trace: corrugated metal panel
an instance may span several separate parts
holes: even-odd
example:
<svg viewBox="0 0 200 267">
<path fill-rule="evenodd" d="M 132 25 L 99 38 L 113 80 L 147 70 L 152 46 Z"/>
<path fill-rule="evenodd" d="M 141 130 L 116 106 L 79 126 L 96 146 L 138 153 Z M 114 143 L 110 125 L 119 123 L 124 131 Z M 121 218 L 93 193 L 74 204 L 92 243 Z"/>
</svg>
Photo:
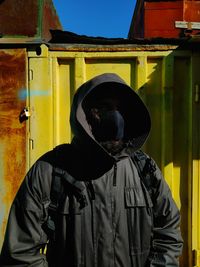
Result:
<svg viewBox="0 0 200 267">
<path fill-rule="evenodd" d="M 200 113 L 200 77 L 198 68 L 200 60 L 200 56 L 199 54 L 192 58 L 193 71 L 192 73 L 193 77 L 192 85 L 194 89 L 192 96 L 193 102 L 193 108 L 192 112 L 193 112 L 192 134 L 193 138 L 192 155 L 192 161 L 193 163 L 191 167 L 193 175 L 192 184 L 192 195 L 191 199 L 192 203 L 192 247 L 194 255 L 194 266 L 200 266 L 200 121 L 199 117 Z"/>
<path fill-rule="evenodd" d="M 161 1 L 159 2 L 145 2 L 144 9 L 144 30 L 143 28 L 145 38 L 155 37 L 159 37 L 171 38 L 180 37 L 182 32 L 182 37 L 183 35 L 182 30 L 175 27 L 175 21 L 185 20 L 183 18 L 183 1 Z"/>
<path fill-rule="evenodd" d="M 149 47 L 144 51 L 127 51 L 121 52 L 117 50 L 110 52 L 108 50 L 99 52 L 47 51 L 47 48 L 43 46 L 42 55 L 38 58 L 32 51 L 29 56 L 34 79 L 30 84 L 31 108 L 35 113 L 35 117 L 31 118 L 33 123 L 31 135 L 35 145 L 31 154 L 32 164 L 38 156 L 50 148 L 62 142 L 69 142 L 71 138 L 69 119 L 70 107 L 74 92 L 82 83 L 96 75 L 106 72 L 113 72 L 117 73 L 129 84 L 140 93 L 147 105 L 151 113 L 152 119 L 152 130 L 149 138 L 144 148 L 157 162 L 161 168 L 170 187 L 177 204 L 181 210 L 182 218 L 182 230 L 185 242 L 184 253 L 181 262 L 181 266 L 192 266 L 192 249 L 198 250 L 200 235 L 196 236 L 196 246 L 192 245 L 192 219 L 191 213 L 192 205 L 191 199 L 192 187 L 192 137 L 192 109 L 193 105 L 192 98 L 192 81 L 198 78 L 192 75 L 192 69 L 197 68 L 199 60 L 191 55 L 191 51 L 148 51 Z M 42 94 L 41 98 L 33 91 L 39 89 L 38 93 Z M 198 223 L 199 213 L 193 219 Z M 45 72 L 47 75 L 40 75 Z M 195 172 L 199 175 L 199 170 Z M 43 94 L 40 90 L 44 90 Z M 197 165 L 194 168 L 198 169 Z M 192 63 L 194 57 L 195 61 Z"/>
<path fill-rule="evenodd" d="M 34 55 L 30 53 L 30 61 L 38 74 L 33 81 L 34 86 L 44 82 L 45 76 L 41 77 L 42 68 L 43 64 L 47 64 L 45 72 L 50 74 L 46 80 L 48 84 L 46 88 L 47 94 L 45 98 L 49 103 L 45 108 L 46 115 L 45 120 L 49 125 L 43 123 L 42 113 L 44 102 L 39 98 L 35 97 L 36 93 L 31 93 L 32 110 L 38 109 L 34 129 L 40 129 L 38 133 L 32 133 L 32 137 L 39 146 L 39 151 L 35 147 L 35 152 L 31 152 L 34 156 L 33 163 L 39 154 L 60 143 L 70 141 L 69 109 L 74 92 L 83 82 L 98 74 L 105 72 L 114 72 L 119 74 L 127 83 L 140 92 L 150 110 L 152 117 L 152 131 L 148 141 L 145 146 L 145 150 L 151 154 L 156 160 L 161 168 L 172 190 L 173 195 L 182 213 L 182 230 L 186 244 L 184 250 L 184 254 L 181 266 L 190 266 L 192 261 L 191 257 L 192 243 L 191 237 L 192 233 L 191 209 L 192 205 L 190 196 L 192 191 L 192 174 L 191 170 L 192 162 L 192 157 L 191 153 L 192 145 L 192 88 L 191 83 L 193 78 L 191 74 L 192 68 L 191 61 L 193 57 L 190 52 L 161 51 L 153 52 L 149 51 L 123 52 L 77 52 L 57 52 L 51 51 L 44 57 L 45 53 L 41 55 L 42 58 L 36 59 Z M 48 144 L 44 146 L 40 140 L 42 133 L 46 133 L 49 138 Z M 193 68 L 197 66 L 195 61 Z M 31 87 L 31 92 L 35 89 Z"/>
<path fill-rule="evenodd" d="M 199 113 L 199 93 L 200 77 L 198 71 L 200 56 L 197 52 L 173 50 L 163 49 L 164 45 L 151 48 L 151 45 L 138 49 L 124 46 L 124 50 L 113 47 L 93 47 L 91 52 L 90 47 L 76 48 L 75 52 L 72 48 L 61 46 L 61 52 L 57 46 L 57 51 L 51 50 L 42 44 L 40 55 L 33 51 L 28 53 L 29 61 L 29 90 L 31 115 L 30 120 L 30 137 L 29 166 L 33 164 L 37 158 L 48 150 L 63 142 L 70 142 L 71 136 L 69 121 L 70 107 L 75 90 L 84 82 L 96 75 L 105 72 L 116 72 L 141 95 L 150 110 L 152 118 L 152 131 L 144 148 L 158 163 L 171 189 L 177 204 L 181 210 L 182 218 L 181 227 L 185 243 L 183 256 L 180 263 L 182 267 L 192 266 L 192 250 L 196 258 L 196 266 L 199 266 L 200 234 L 199 230 L 200 216 L 199 179 L 200 174 L 199 161 L 200 157 L 199 134 L 200 130 Z"/>
<path fill-rule="evenodd" d="M 11 36 L 17 38 L 15 37 L 20 37 L 25 36 L 39 39 L 44 40 L 50 40 L 51 36 L 49 29 L 62 29 L 59 19 L 54 8 L 52 0 L 14 0 L 16 1 L 9 0 L 4 1 L 0 1 L 0 32 L 3 37 L 7 36 L 7 37 Z"/>
<path fill-rule="evenodd" d="M 19 118 L 20 113 L 26 104 L 26 97 L 24 97 L 24 93 L 26 93 L 26 53 L 24 49 L 8 49 L 6 50 L 0 50 L 0 126 L 0 199 L 0 247 L 2 242 L 9 209 L 14 196 L 25 173 L 26 167 L 26 122 L 20 123 Z"/>
<path fill-rule="evenodd" d="M 191 173 L 191 165 L 192 161 L 191 157 L 192 141 L 191 129 L 192 115 L 191 110 L 192 106 L 191 99 L 192 94 L 192 90 L 188 90 L 191 88 L 191 81 L 192 77 L 190 76 L 191 70 L 191 57 L 174 57 L 174 89 L 177 93 L 173 93 L 173 166 L 176 174 L 175 179 L 179 182 L 180 192 L 179 191 L 180 198 L 182 221 L 182 232 L 184 236 L 185 244 L 189 244 L 190 242 L 191 228 L 190 230 L 191 222 L 191 212 L 189 208 L 187 211 L 187 207 L 191 207 L 191 201 L 190 197 L 191 191 L 191 187 L 190 185 L 192 180 Z M 187 245 L 184 248 L 184 256 L 189 257 L 187 249 Z"/>
<path fill-rule="evenodd" d="M 1 14 L 0 19 L 0 28 L 1 34 L 6 35 L 16 35 L 33 36 L 37 35 L 38 28 L 39 12 L 38 13 L 39 5 L 39 1 L 35 1 L 31 0 L 24 1 L 20 0 L 16 0 L 14 5 L 13 0 L 8 0 L 4 1 L 1 1 L 0 6 L 0 10 Z M 31 23 L 27 23 L 27 19 L 31 21 Z M 20 16 L 19 14 L 24 14 Z"/>
<path fill-rule="evenodd" d="M 190 36 L 200 33 L 198 28 L 193 27 L 194 23 L 199 22 L 200 18 L 199 13 L 200 9 L 200 5 L 199 1 L 164 1 L 143 1 L 139 0 L 136 2 L 136 6 L 132 20 L 131 25 L 129 32 L 129 38 L 148 38 L 157 37 L 172 38 L 191 35 Z M 176 21 L 180 21 L 188 25 L 184 29 L 176 24 Z"/>
</svg>

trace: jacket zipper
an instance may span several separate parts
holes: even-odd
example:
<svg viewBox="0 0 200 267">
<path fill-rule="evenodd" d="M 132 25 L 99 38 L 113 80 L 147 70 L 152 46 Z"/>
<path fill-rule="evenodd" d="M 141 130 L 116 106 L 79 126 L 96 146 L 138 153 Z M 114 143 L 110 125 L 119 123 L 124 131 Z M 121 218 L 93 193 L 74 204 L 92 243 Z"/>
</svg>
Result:
<svg viewBox="0 0 200 267">
<path fill-rule="evenodd" d="M 117 164 L 115 161 L 114 165 L 114 169 L 113 182 L 113 186 L 116 186 L 116 180 L 117 168 Z"/>
</svg>

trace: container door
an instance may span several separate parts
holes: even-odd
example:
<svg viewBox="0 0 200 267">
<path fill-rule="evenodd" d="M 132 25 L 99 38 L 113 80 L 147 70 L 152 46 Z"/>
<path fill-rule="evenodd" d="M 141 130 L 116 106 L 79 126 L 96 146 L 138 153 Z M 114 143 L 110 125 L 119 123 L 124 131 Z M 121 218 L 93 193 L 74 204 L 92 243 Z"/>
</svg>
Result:
<svg viewBox="0 0 200 267">
<path fill-rule="evenodd" d="M 75 90 L 84 82 L 99 74 L 106 72 L 113 72 L 117 73 L 126 80 L 128 84 L 133 84 L 134 61 L 126 59 L 122 60 L 107 58 L 84 58 L 83 54 L 78 55 L 74 53 L 69 54 L 61 53 L 51 53 L 45 45 L 42 45 L 40 56 L 35 52 L 29 52 L 29 72 L 30 110 L 31 114 L 30 121 L 30 166 L 43 154 L 57 145 L 70 142 L 72 137 L 69 120 L 71 104 Z"/>
<path fill-rule="evenodd" d="M 191 156 L 192 146 L 192 116 L 191 107 L 192 109 L 191 98 L 192 93 L 191 84 L 191 59 L 190 55 L 186 56 L 183 54 L 176 58 L 176 53 L 172 53 L 164 57 L 158 57 L 148 56 L 145 63 L 146 82 L 139 90 L 150 111 L 152 122 L 152 127 L 150 135 L 144 147 L 145 151 L 154 158 L 161 169 L 164 176 L 172 192 L 173 197 L 177 205 L 181 212 L 182 219 L 181 224 L 181 229 L 184 240 L 184 246 L 183 255 L 180 261 L 180 266 L 185 267 L 192 266 L 191 235 L 191 187 L 192 179 L 191 170 L 192 160 Z"/>
<path fill-rule="evenodd" d="M 180 56 L 182 57 L 176 56 L 174 58 L 174 76 L 173 99 L 173 155 L 174 177 L 174 183 L 179 182 L 179 187 L 181 219 L 181 227 L 182 235 L 184 240 L 183 255 L 181 259 L 181 266 L 185 267 L 192 266 L 192 258 L 191 239 L 192 231 L 191 227 L 192 223 L 191 216 L 191 210 L 192 202 L 191 198 L 192 188 L 192 154 L 191 156 L 192 148 L 192 79 L 191 75 L 192 69 L 192 57 Z"/>
<path fill-rule="evenodd" d="M 199 74 L 200 56 L 195 54 L 194 53 L 193 62 L 193 98 L 192 96 L 193 102 L 193 150 L 192 157 L 193 161 L 192 170 L 193 174 L 192 191 L 192 239 L 193 261 L 193 266 L 200 267 L 200 78 Z"/>
<path fill-rule="evenodd" d="M 26 130 L 27 118 L 25 112 L 27 96 L 26 61 L 26 53 L 25 49 L 1 49 L 0 52 L 0 249 L 2 244 L 10 206 L 22 180 L 26 171 L 26 137 L 27 135 Z"/>
<path fill-rule="evenodd" d="M 52 115 L 53 101 L 52 82 L 52 78 L 50 64 L 48 56 L 48 50 L 45 46 L 46 49 L 42 49 L 41 55 L 37 55 L 36 52 L 32 52 L 31 57 L 29 56 L 28 62 L 29 70 L 29 106 L 31 115 L 30 120 L 29 150 L 29 167 L 45 152 L 52 148 L 53 136 L 53 120 Z"/>
<path fill-rule="evenodd" d="M 71 131 L 69 123 L 69 118 L 71 102 L 71 95 L 73 95 L 74 87 L 74 61 L 70 59 L 50 57 L 48 49 L 45 45 L 41 45 L 41 52 L 38 56 L 36 52 L 29 52 L 29 88 L 30 110 L 31 114 L 30 121 L 30 130 L 29 143 L 30 145 L 29 156 L 30 154 L 29 167 L 43 154 L 60 144 L 70 142 L 71 138 Z"/>
</svg>

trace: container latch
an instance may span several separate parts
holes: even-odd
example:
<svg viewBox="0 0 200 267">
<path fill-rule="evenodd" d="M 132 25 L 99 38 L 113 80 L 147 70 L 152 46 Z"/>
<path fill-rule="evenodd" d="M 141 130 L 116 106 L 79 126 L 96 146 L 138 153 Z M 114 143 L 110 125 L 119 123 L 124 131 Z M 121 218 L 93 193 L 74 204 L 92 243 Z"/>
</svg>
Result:
<svg viewBox="0 0 200 267">
<path fill-rule="evenodd" d="M 29 107 L 24 107 L 24 109 L 20 112 L 19 119 L 20 123 L 22 123 L 24 121 L 28 120 L 28 119 L 31 115 Z"/>
</svg>

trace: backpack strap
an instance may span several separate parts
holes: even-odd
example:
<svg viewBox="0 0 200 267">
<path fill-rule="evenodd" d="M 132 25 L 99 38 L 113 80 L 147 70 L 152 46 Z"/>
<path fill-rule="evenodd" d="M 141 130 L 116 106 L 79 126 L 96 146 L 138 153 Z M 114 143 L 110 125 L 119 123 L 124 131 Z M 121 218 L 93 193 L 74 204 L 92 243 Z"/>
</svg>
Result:
<svg viewBox="0 0 200 267">
<path fill-rule="evenodd" d="M 131 157 L 138 171 L 138 173 L 141 179 L 151 198 L 153 201 L 153 192 L 154 178 L 154 174 L 157 168 L 155 163 L 151 157 L 150 157 L 141 150 L 138 150 L 131 155 Z"/>
<path fill-rule="evenodd" d="M 59 166 L 59 155 L 61 150 L 62 152 L 62 145 L 58 145 L 60 146 L 55 147 L 53 151 L 54 153 L 54 162 L 52 178 L 51 195 L 50 194 L 51 204 L 51 209 L 56 211 L 59 205 L 61 199 L 63 195 L 69 193 L 75 196 L 76 200 L 78 201 L 80 205 L 80 209 L 85 207 L 86 205 L 87 207 L 87 201 L 85 196 L 83 193 L 85 186 L 82 182 L 77 180 L 61 167 L 56 167 Z"/>
<path fill-rule="evenodd" d="M 62 195 L 62 189 L 65 193 L 69 193 L 73 195 L 74 195 L 80 206 L 79 205 L 79 209 L 81 209 L 88 205 L 86 197 L 83 192 L 85 189 L 86 188 L 83 182 L 77 180 L 73 177 L 66 171 L 63 170 L 59 168 L 55 168 L 54 171 L 54 177 L 55 181 L 53 185 L 57 186 L 56 185 L 56 179 L 59 179 L 62 187 L 63 188 L 57 189 L 53 187 L 52 190 L 52 201 L 53 203 L 54 199 L 53 197 L 56 196 L 56 202 L 57 200 L 58 204 L 61 197 L 59 195 L 59 190 L 61 195 Z M 57 194 L 56 190 L 57 192 L 58 190 L 58 196 Z"/>
<path fill-rule="evenodd" d="M 73 177 L 66 171 L 62 169 L 57 167 L 58 163 L 58 160 L 59 146 L 53 149 L 53 168 L 51 185 L 50 198 L 50 202 L 48 206 L 48 216 L 47 220 L 44 224 L 43 226 L 45 231 L 50 238 L 50 239 L 54 240 L 55 236 L 55 226 L 57 217 L 57 213 L 59 209 L 60 205 L 68 193 L 69 196 L 74 196 L 77 201 L 79 204 L 79 209 L 81 209 L 88 205 L 86 197 L 83 192 L 86 187 L 85 186 L 82 182 L 78 181 Z"/>
<path fill-rule="evenodd" d="M 58 206 L 63 194 L 64 190 L 63 191 L 63 186 L 61 177 L 57 175 L 57 174 L 54 169 L 53 172 L 52 176 L 52 181 L 50 197 L 51 203 L 50 201 L 49 209 L 53 211 L 57 211 Z"/>
<path fill-rule="evenodd" d="M 43 228 L 47 234 L 50 239 L 53 240 L 55 239 L 55 224 L 58 207 L 62 197 L 63 197 L 64 193 L 63 185 L 60 177 L 56 175 L 54 171 L 53 170 L 52 182 L 51 186 L 50 199 L 50 203 L 48 207 L 48 216 L 46 221 L 43 225 Z"/>
</svg>

